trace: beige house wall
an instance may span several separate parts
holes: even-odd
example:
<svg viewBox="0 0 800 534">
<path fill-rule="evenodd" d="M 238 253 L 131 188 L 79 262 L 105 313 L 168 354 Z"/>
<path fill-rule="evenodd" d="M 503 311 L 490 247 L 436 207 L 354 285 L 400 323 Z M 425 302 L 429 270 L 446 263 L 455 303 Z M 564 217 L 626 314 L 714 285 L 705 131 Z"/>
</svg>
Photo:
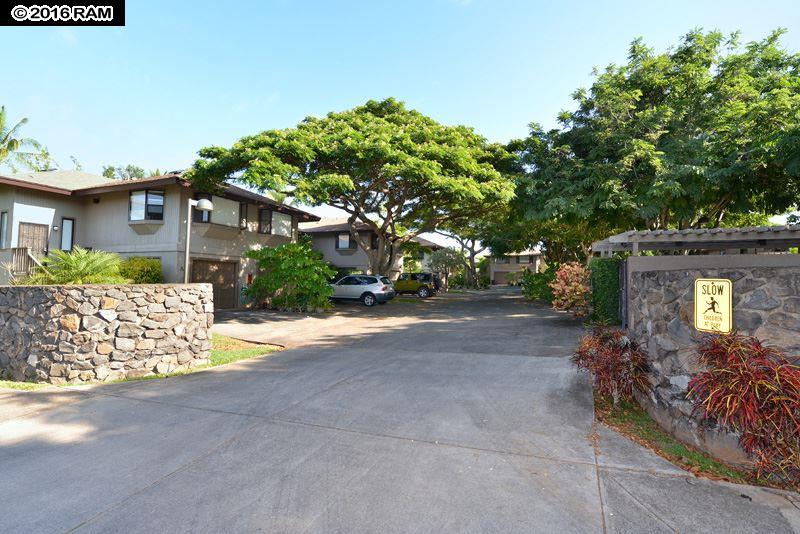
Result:
<svg viewBox="0 0 800 534">
<path fill-rule="evenodd" d="M 51 250 L 61 247 L 61 234 L 52 227 L 61 225 L 61 217 L 75 218 L 75 245 L 117 253 L 123 256 L 141 256 L 161 259 L 165 283 L 183 283 L 187 216 L 189 216 L 188 201 L 194 194 L 192 190 L 175 184 L 150 188 L 164 191 L 164 217 L 162 221 L 129 221 L 129 191 L 120 191 L 85 197 L 70 197 L 56 194 L 0 185 L 0 211 L 8 211 L 7 248 L 0 250 L 0 261 L 10 261 L 19 222 L 37 222 L 50 226 L 49 246 Z M 292 216 L 292 237 L 258 233 L 258 205 L 247 204 L 247 229 L 240 229 L 238 224 L 231 226 L 229 216 L 225 217 L 226 225 L 215 224 L 212 211 L 210 223 L 191 223 L 192 234 L 190 258 L 237 263 L 237 296 L 246 283 L 249 275 L 257 276 L 257 266 L 255 261 L 244 257 L 246 252 L 264 247 L 272 247 L 295 240 L 298 234 L 298 217 Z M 0 268 L 0 284 L 8 283 L 8 272 Z"/>
<path fill-rule="evenodd" d="M 507 283 L 507 278 L 508 273 L 520 272 L 526 269 L 530 270 L 534 272 L 538 272 L 541 264 L 541 258 L 538 254 L 532 256 L 530 263 L 517 263 L 519 256 L 509 256 L 509 263 L 501 263 L 497 257 L 491 257 L 489 263 L 489 276 L 492 283 L 501 284 Z"/>
<path fill-rule="evenodd" d="M 357 269 L 367 272 L 369 265 L 369 260 L 366 252 L 360 245 L 355 249 L 338 250 L 335 246 L 337 235 L 341 232 L 325 232 L 321 233 L 311 233 L 312 242 L 313 248 L 323 254 L 324 260 L 342 269 Z"/>
</svg>

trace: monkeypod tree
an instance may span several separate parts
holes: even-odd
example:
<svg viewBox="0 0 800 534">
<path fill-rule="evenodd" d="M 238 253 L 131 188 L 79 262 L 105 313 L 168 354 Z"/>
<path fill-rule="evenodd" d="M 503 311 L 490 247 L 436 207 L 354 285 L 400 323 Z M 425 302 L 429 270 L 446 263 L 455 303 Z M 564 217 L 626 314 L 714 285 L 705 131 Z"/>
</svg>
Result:
<svg viewBox="0 0 800 534">
<path fill-rule="evenodd" d="M 267 131 L 241 139 L 230 148 L 204 147 L 189 176 L 200 189 L 211 189 L 228 179 L 236 178 L 260 190 L 274 190 L 291 194 L 299 200 L 313 205 L 328 204 L 348 213 L 351 233 L 369 256 L 371 273 L 395 274 L 402 259 L 402 246 L 421 233 L 431 231 L 454 218 L 463 217 L 499 202 L 507 202 L 513 195 L 513 182 L 494 165 L 512 156 L 498 145 L 492 145 L 470 128 L 463 126 L 445 126 L 391 98 L 381 101 L 370 101 L 351 110 L 330 113 L 322 118 L 308 117 L 294 128 Z M 372 247 L 370 232 L 360 231 L 364 224 L 377 235 L 376 246 Z"/>
<path fill-rule="evenodd" d="M 656 53 L 638 40 L 632 43 L 626 64 L 612 65 L 597 74 L 591 88 L 574 93 L 577 109 L 560 115 L 561 129 L 545 132 L 535 124 L 518 152 L 528 171 L 521 193 L 532 217 L 570 223 L 577 220 L 603 222 L 612 228 L 685 228 L 721 226 L 730 214 L 782 213 L 796 206 L 800 187 L 800 136 L 800 55 L 786 51 L 780 44 L 781 31 L 740 48 L 737 35 L 727 37 L 718 32 L 704 33 L 698 30 L 688 33 L 677 46 L 664 53 Z"/>
</svg>

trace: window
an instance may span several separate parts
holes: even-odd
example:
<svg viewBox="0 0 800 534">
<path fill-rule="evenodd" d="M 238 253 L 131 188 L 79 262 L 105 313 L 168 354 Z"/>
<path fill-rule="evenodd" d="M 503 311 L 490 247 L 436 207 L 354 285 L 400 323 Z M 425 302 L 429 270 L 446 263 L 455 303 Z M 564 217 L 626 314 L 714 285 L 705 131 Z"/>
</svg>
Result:
<svg viewBox="0 0 800 534">
<path fill-rule="evenodd" d="M 239 227 L 242 229 L 247 229 L 247 203 L 240 203 L 239 208 L 239 220 L 240 218 Z"/>
<path fill-rule="evenodd" d="M 8 212 L 3 210 L 0 214 L 0 248 L 6 248 L 6 238 L 8 219 Z"/>
<path fill-rule="evenodd" d="M 75 223 L 74 219 L 70 218 L 62 218 L 61 233 L 61 244 L 60 249 L 66 251 L 70 251 L 73 249 L 74 239 L 74 231 Z"/>
<path fill-rule="evenodd" d="M 211 223 L 211 212 L 207 211 L 199 210 L 195 208 L 192 208 L 192 221 L 200 223 Z M 206 199 L 210 201 L 212 200 L 212 195 L 203 193 L 197 193 L 194 197 L 195 200 Z"/>
<path fill-rule="evenodd" d="M 510 263 L 510 259 L 509 256 L 500 256 L 495 259 L 496 264 L 506 264 Z"/>
<path fill-rule="evenodd" d="M 529 255 L 523 255 L 518 257 L 518 262 L 521 264 L 527 264 L 531 263 L 531 256 Z"/>
<path fill-rule="evenodd" d="M 336 237 L 335 249 L 340 250 L 355 250 L 357 247 L 357 243 L 353 237 L 348 233 L 339 233 Z"/>
<path fill-rule="evenodd" d="M 144 191 L 133 191 L 130 193 L 129 216 L 130 221 L 153 220 L 163 220 L 164 206 L 164 192 L 155 190 L 148 190 Z"/>
<path fill-rule="evenodd" d="M 262 234 L 267 234 L 271 233 L 272 211 L 265 209 L 259 209 L 259 223 L 258 232 Z"/>
<path fill-rule="evenodd" d="M 272 217 L 272 233 L 276 235 L 292 237 L 292 216 L 278 212 L 273 212 Z"/>
<path fill-rule="evenodd" d="M 354 276 L 347 276 L 339 281 L 337 285 L 359 285 L 360 283 L 358 277 Z"/>
</svg>

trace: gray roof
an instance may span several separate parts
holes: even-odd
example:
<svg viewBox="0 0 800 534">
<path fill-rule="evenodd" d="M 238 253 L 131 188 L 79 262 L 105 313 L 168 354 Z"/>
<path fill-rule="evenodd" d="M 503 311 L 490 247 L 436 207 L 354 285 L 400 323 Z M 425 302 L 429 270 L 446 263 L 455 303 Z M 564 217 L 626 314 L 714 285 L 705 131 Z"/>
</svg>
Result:
<svg viewBox="0 0 800 534">
<path fill-rule="evenodd" d="M 351 229 L 347 218 L 324 218 L 316 222 L 302 223 L 300 226 L 300 230 L 305 233 L 347 232 Z M 368 230 L 370 229 L 369 225 L 363 222 L 358 222 L 358 230 Z"/>
<path fill-rule="evenodd" d="M 446 248 L 439 244 L 424 238 L 420 236 L 418 236 L 411 239 L 413 241 L 420 244 L 421 246 L 436 250 Z"/>
<path fill-rule="evenodd" d="M 77 170 L 56 170 L 52 171 L 17 173 L 0 177 L 0 182 L 19 187 L 27 187 L 72 196 L 82 196 L 122 190 L 133 190 L 149 184 L 156 186 L 171 184 L 178 184 L 190 187 L 191 183 L 184 179 L 181 171 L 159 176 L 153 176 L 129 180 L 111 179 Z M 303 221 L 315 221 L 319 219 L 317 216 L 300 209 L 283 204 L 267 197 L 235 185 L 226 183 L 223 195 L 256 204 L 275 211 L 296 214 Z"/>
<path fill-rule="evenodd" d="M 49 171 L 14 173 L 6 176 L 14 180 L 71 191 L 79 189 L 101 185 L 109 182 L 108 178 L 85 172 L 76 170 L 51 170 Z"/>
<path fill-rule="evenodd" d="M 316 222 L 300 223 L 300 231 L 304 233 L 315 234 L 315 233 L 344 232 L 350 232 L 350 226 L 347 218 L 325 218 Z M 412 241 L 416 242 L 425 247 L 433 249 L 440 249 L 445 247 L 420 236 L 412 238 Z M 361 221 L 357 222 L 358 231 L 367 230 L 371 230 L 368 224 Z"/>
<path fill-rule="evenodd" d="M 629 231 L 614 235 L 592 244 L 592 250 L 596 252 L 640 250 L 713 250 L 743 248 L 784 248 L 800 245 L 800 224 L 796 225 L 747 227 L 737 228 L 719 228 L 671 229 L 648 231 Z"/>
</svg>

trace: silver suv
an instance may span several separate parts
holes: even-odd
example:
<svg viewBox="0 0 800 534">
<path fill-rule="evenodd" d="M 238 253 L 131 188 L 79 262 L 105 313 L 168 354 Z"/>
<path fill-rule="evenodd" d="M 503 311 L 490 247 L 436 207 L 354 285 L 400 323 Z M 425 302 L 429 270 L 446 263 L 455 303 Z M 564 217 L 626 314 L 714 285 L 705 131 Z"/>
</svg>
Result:
<svg viewBox="0 0 800 534">
<path fill-rule="evenodd" d="M 334 291 L 332 299 L 348 299 L 359 300 L 365 305 L 369 307 L 373 306 L 377 303 L 384 304 L 395 297 L 395 291 L 391 282 L 386 276 L 362 275 L 348 275 L 331 285 Z"/>
</svg>

